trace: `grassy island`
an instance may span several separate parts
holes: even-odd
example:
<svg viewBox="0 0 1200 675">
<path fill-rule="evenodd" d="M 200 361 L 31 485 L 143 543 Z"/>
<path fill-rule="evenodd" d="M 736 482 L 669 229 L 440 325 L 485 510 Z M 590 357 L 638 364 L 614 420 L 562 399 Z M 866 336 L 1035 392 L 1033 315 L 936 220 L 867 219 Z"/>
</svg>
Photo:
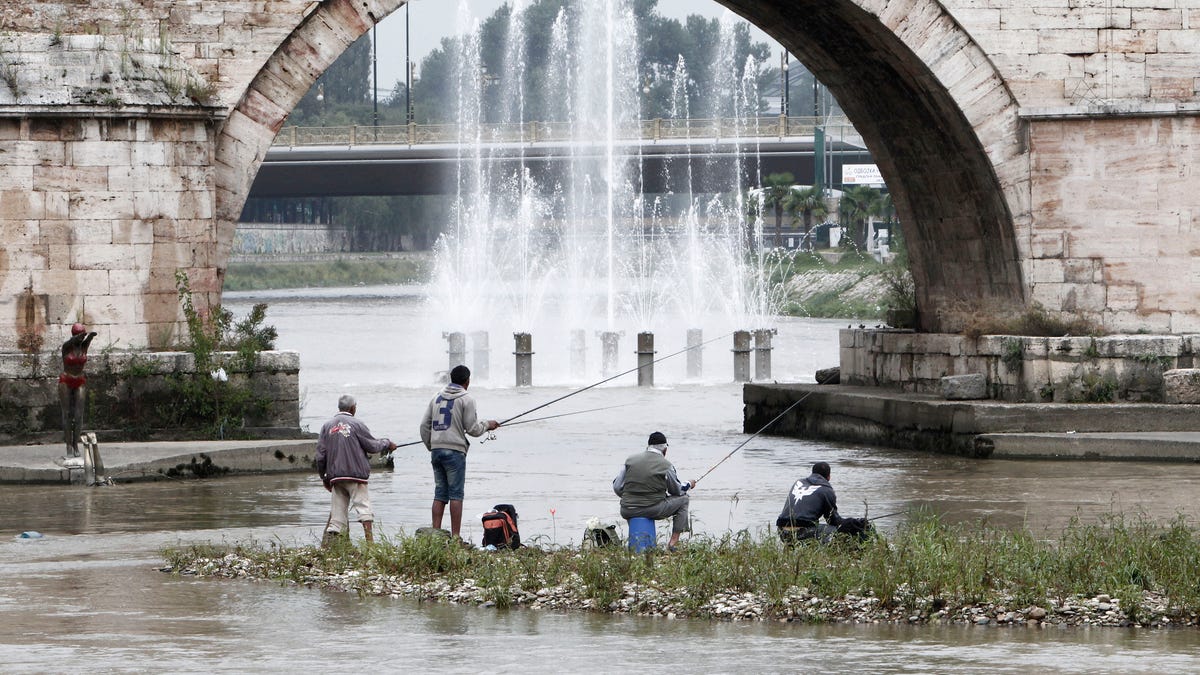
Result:
<svg viewBox="0 0 1200 675">
<path fill-rule="evenodd" d="M 496 552 L 467 548 L 439 536 L 399 537 L 370 544 L 341 543 L 327 548 L 250 544 L 227 546 L 198 545 L 164 550 L 168 572 L 315 586 L 369 595 L 431 599 L 505 608 L 516 606 L 694 618 L 820 622 L 966 623 L 1019 625 L 1200 626 L 1200 536 L 1180 518 L 1165 524 L 1112 516 L 1096 524 L 1073 522 L 1053 539 L 984 525 L 951 525 L 923 516 L 865 544 L 849 541 L 784 547 L 768 532 L 692 538 L 677 552 L 630 553 L 623 548 L 535 548 Z"/>
</svg>

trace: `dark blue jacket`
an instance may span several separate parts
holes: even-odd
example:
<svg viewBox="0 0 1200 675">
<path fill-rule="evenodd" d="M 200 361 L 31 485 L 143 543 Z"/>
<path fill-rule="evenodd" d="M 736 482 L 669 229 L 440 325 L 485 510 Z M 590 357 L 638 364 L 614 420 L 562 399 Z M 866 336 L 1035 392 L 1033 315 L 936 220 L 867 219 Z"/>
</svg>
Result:
<svg viewBox="0 0 1200 675">
<path fill-rule="evenodd" d="M 816 524 L 823 516 L 830 525 L 836 526 L 842 523 L 843 519 L 837 512 L 835 492 L 830 483 L 821 475 L 814 473 L 808 477 L 797 481 L 789 493 L 782 512 L 776 522 L 776 527 L 810 527 Z"/>
</svg>

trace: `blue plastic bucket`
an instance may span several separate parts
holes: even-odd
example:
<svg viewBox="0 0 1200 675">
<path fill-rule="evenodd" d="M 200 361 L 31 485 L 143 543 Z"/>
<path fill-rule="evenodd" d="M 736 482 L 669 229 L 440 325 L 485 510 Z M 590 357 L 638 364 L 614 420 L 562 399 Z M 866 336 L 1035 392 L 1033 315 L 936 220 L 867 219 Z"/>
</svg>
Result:
<svg viewBox="0 0 1200 675">
<path fill-rule="evenodd" d="M 638 517 L 629 519 L 629 548 L 635 552 L 641 552 L 656 547 L 656 529 L 654 520 L 647 518 Z"/>
</svg>

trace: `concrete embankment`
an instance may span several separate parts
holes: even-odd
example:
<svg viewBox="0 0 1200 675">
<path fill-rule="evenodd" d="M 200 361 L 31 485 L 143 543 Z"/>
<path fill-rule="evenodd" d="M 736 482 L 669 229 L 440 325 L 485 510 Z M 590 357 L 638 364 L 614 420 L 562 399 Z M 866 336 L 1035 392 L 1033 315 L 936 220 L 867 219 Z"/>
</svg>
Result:
<svg viewBox="0 0 1200 675">
<path fill-rule="evenodd" d="M 122 443 L 101 444 L 99 449 L 103 467 L 102 475 L 119 482 L 176 478 L 205 478 L 228 475 L 285 471 L 312 471 L 316 448 L 316 438 L 296 440 L 264 440 Z M 0 446 L 0 483 L 69 483 L 82 481 L 83 469 L 62 465 L 63 446 L 57 445 Z"/>
<path fill-rule="evenodd" d="M 795 407 L 767 430 L 769 434 L 842 441 L 984 458 L 1023 458 L 1170 461 L 1200 461 L 1200 406 L 1142 403 L 1083 404 L 1011 403 L 992 401 L 949 401 L 928 394 L 912 394 L 871 387 L 805 384 L 747 384 L 743 390 L 745 432 L 754 433 L 794 403 Z"/>
</svg>

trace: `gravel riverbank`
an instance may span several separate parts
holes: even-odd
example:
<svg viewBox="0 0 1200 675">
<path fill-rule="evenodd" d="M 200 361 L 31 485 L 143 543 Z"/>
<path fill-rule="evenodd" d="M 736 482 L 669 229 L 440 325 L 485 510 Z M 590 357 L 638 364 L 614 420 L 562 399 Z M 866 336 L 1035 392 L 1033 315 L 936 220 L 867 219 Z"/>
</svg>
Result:
<svg viewBox="0 0 1200 675">
<path fill-rule="evenodd" d="M 607 601 L 588 596 L 588 584 L 579 575 L 569 575 L 564 583 L 542 587 L 527 580 L 510 586 L 468 577 L 453 581 L 444 578 L 419 581 L 396 575 L 352 569 L 337 571 L 308 567 L 298 575 L 294 564 L 284 571 L 251 556 L 229 553 L 219 556 L 178 559 L 161 571 L 184 575 L 264 581 L 397 598 L 402 597 L 492 607 L 527 607 L 532 609 L 590 611 L 671 618 L 701 618 L 738 621 L 770 621 L 816 623 L 859 623 L 960 624 L 1038 628 L 1085 626 L 1169 628 L 1198 626 L 1198 614 L 1172 610 L 1164 594 L 1146 591 L 1139 606 L 1132 613 L 1123 608 L 1119 599 L 1106 594 L 1046 599 L 1042 604 L 1015 606 L 1013 597 L 1001 595 L 995 601 L 952 605 L 930 597 L 914 598 L 912 602 L 887 604 L 873 595 L 848 593 L 841 597 L 827 597 L 793 586 L 774 600 L 764 594 L 731 590 L 714 592 L 699 602 L 692 588 L 663 588 L 651 583 L 623 583 L 619 596 Z M 475 555 L 508 556 L 512 554 L 479 552 Z M 687 557 L 684 552 L 665 557 Z"/>
</svg>

